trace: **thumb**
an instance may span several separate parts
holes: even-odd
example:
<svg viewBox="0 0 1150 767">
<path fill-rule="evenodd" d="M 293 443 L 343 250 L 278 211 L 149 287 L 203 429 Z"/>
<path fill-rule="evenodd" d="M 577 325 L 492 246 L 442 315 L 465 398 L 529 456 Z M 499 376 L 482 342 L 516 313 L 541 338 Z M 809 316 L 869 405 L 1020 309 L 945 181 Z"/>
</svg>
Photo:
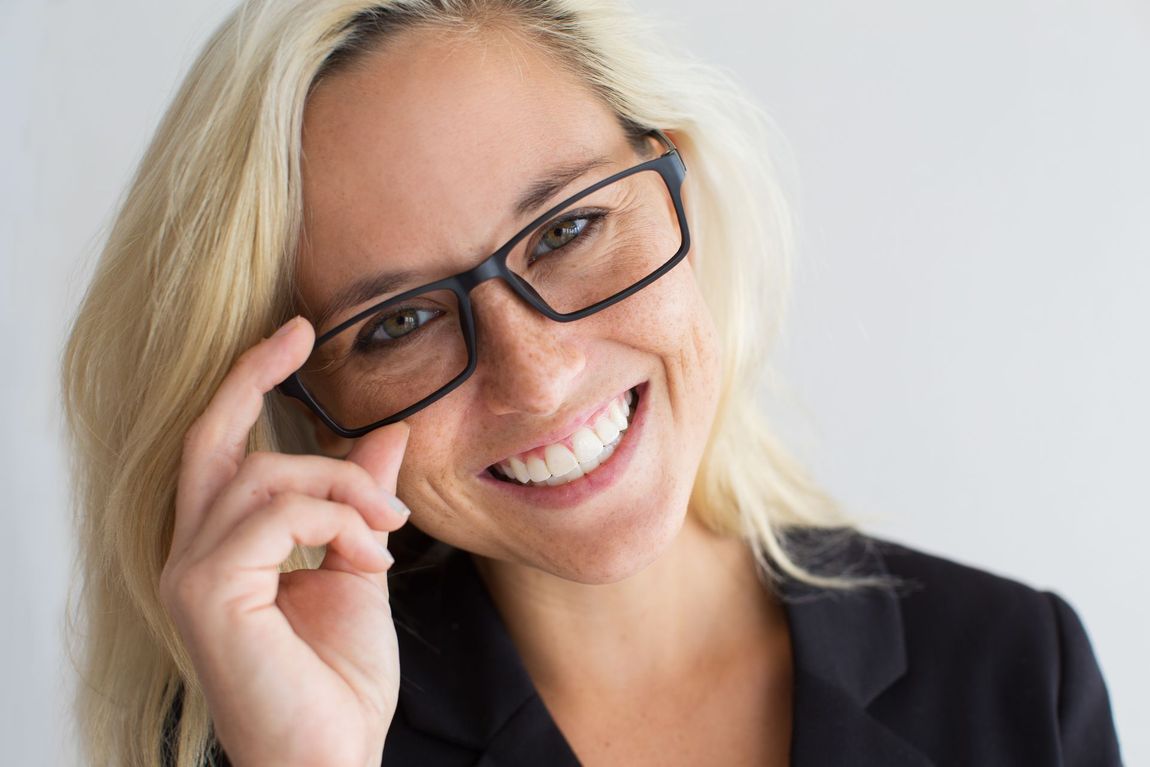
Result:
<svg viewBox="0 0 1150 767">
<path fill-rule="evenodd" d="M 376 481 L 381 489 L 393 495 L 395 494 L 399 470 L 406 449 L 410 428 L 405 422 L 399 422 L 375 430 L 360 438 L 346 458 L 367 470 Z"/>
</svg>

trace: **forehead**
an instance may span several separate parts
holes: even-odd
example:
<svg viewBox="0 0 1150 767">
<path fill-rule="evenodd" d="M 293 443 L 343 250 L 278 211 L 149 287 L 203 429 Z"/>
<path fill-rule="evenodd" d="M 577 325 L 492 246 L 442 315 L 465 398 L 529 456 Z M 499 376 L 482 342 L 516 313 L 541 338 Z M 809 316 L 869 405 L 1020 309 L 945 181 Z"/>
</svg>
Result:
<svg viewBox="0 0 1150 767">
<path fill-rule="evenodd" d="M 317 307 L 350 279 L 382 269 L 423 272 L 434 277 L 462 270 L 497 247 L 527 221 L 515 216 L 515 201 L 545 168 L 619 153 L 627 146 L 617 121 L 599 97 L 545 53 L 511 33 L 483 32 L 469 35 L 425 29 L 404 31 L 353 67 L 321 82 L 312 94 L 305 113 L 303 141 L 304 227 L 297 277 L 306 306 Z"/>
</svg>

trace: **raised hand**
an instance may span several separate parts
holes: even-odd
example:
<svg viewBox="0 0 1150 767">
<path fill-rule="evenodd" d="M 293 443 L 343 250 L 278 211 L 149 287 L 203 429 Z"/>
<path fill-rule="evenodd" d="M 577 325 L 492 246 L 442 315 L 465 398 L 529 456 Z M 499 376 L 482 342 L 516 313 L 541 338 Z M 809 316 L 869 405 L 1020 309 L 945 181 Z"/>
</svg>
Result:
<svg viewBox="0 0 1150 767">
<path fill-rule="evenodd" d="M 172 547 L 160 579 L 160 595 L 188 648 L 206 696 L 216 734 L 233 765 L 317 765 L 378 766 L 397 701 L 399 670 L 395 630 L 389 607 L 386 572 L 393 560 L 385 549 L 387 534 L 405 523 L 408 512 L 394 494 L 408 431 L 403 423 L 376 430 L 360 440 L 346 459 L 246 452 L 247 438 L 263 407 L 263 395 L 306 361 L 315 336 L 309 323 L 297 318 L 240 357 L 186 437 L 180 472 Z M 281 574 L 278 569 L 296 544 L 329 547 L 320 568 Z"/>
</svg>

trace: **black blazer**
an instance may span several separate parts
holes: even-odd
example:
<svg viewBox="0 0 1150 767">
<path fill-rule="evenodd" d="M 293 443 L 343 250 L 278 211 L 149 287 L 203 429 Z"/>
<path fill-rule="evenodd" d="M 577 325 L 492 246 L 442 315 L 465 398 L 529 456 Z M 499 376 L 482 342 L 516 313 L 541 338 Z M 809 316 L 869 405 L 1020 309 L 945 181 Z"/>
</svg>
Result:
<svg viewBox="0 0 1150 767">
<path fill-rule="evenodd" d="M 1021 766 L 1120 766 L 1121 762 L 1106 689 L 1084 629 L 1074 611 L 1058 596 L 893 544 L 852 536 L 819 564 L 820 569 L 892 576 L 901 586 L 844 593 L 819 592 L 791 585 L 783 589 L 793 643 L 795 674 L 792 764 L 800 767 Z M 580 764 L 540 699 L 468 554 L 438 544 L 419 565 L 389 577 L 399 642 L 402 675 L 398 707 L 385 747 L 384 767 L 564 767 Z"/>
</svg>

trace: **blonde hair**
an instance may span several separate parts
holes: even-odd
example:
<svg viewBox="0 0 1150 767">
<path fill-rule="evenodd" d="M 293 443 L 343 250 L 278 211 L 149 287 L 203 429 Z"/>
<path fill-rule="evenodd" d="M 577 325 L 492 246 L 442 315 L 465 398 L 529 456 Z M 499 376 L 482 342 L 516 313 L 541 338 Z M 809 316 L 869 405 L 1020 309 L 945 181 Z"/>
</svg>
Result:
<svg viewBox="0 0 1150 767">
<path fill-rule="evenodd" d="M 761 414 L 757 391 L 769 347 L 784 319 L 792 249 L 791 218 L 770 161 L 770 121 L 727 76 L 662 44 L 655 30 L 615 2 L 593 0 L 249 0 L 220 27 L 194 65 L 137 170 L 67 344 L 63 375 L 67 415 L 74 444 L 80 561 L 79 624 L 69 626 L 81 672 L 78 713 L 84 745 L 92 764 L 155 765 L 170 757 L 180 767 L 204 763 L 213 738 L 208 711 L 186 649 L 156 593 L 171 539 L 182 436 L 207 403 L 235 358 L 289 313 L 292 263 L 301 224 L 300 136 L 305 102 L 318 77 L 355 59 L 397 28 L 433 24 L 467 33 L 493 22 L 509 22 L 584 78 L 626 123 L 673 131 L 688 169 L 686 188 L 697 278 L 720 331 L 723 363 L 721 403 L 691 499 L 692 510 L 715 531 L 747 539 L 766 573 L 831 586 L 840 581 L 811 574 L 788 554 L 783 533 L 791 527 L 839 527 L 845 524 L 834 505 L 775 441 Z M 298 449 L 298 436 L 285 412 L 269 397 L 269 407 L 251 434 L 252 450 Z M 317 566 L 316 552 L 298 550 L 283 568 Z M 178 739 L 164 743 L 166 718 L 179 703 Z"/>
</svg>

